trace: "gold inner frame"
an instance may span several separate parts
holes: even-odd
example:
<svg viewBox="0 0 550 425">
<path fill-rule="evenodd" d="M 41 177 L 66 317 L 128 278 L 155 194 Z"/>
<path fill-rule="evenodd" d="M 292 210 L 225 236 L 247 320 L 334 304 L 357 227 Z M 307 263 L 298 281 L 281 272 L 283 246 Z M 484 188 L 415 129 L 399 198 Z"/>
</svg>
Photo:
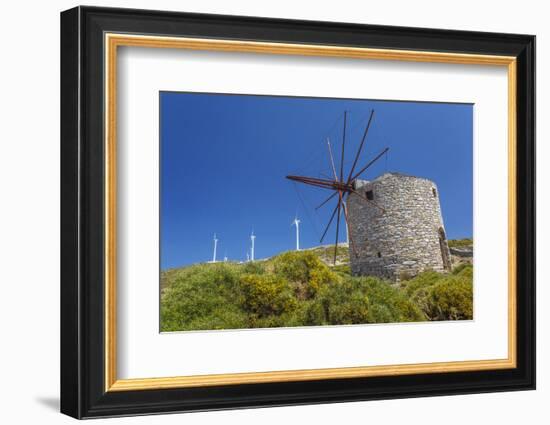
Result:
<svg viewBox="0 0 550 425">
<path fill-rule="evenodd" d="M 105 234 L 105 391 L 123 391 L 242 384 L 380 376 L 491 370 L 515 368 L 517 363 L 516 352 L 516 254 L 517 250 L 516 233 L 516 58 L 512 56 L 501 56 L 349 47 L 208 39 L 134 35 L 107 33 L 104 40 L 105 54 Z M 118 379 L 116 369 L 117 356 L 116 291 L 116 233 L 116 192 L 117 184 L 116 180 L 117 66 L 117 48 L 120 46 L 239 52 L 291 55 L 337 57 L 348 58 L 460 64 L 505 66 L 508 73 L 508 357 L 504 359 L 372 366 L 241 373 L 165 377 L 161 378 Z"/>
</svg>

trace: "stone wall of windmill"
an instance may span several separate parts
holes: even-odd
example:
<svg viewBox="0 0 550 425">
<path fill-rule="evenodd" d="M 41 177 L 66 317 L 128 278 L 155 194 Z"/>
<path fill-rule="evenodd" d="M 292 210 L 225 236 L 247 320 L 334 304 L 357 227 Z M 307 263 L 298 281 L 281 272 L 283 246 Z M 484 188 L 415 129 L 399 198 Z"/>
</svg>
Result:
<svg viewBox="0 0 550 425">
<path fill-rule="evenodd" d="M 422 178 L 395 173 L 386 173 L 372 181 L 356 180 L 355 189 L 360 195 L 350 194 L 347 201 L 350 236 L 354 243 L 350 245 L 350 259 L 352 274 L 357 275 L 372 275 L 398 281 L 404 278 L 413 276 L 424 270 L 430 269 L 443 272 L 451 269 L 451 259 L 442 217 L 437 186 L 432 181 Z M 373 200 L 380 208 L 368 201 Z"/>
</svg>

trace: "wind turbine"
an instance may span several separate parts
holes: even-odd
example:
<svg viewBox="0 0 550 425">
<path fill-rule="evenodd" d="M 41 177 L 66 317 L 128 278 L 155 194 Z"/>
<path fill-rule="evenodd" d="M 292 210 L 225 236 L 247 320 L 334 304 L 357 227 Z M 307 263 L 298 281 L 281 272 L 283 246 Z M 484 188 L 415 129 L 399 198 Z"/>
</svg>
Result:
<svg viewBox="0 0 550 425">
<path fill-rule="evenodd" d="M 298 251 L 300 250 L 299 239 L 299 225 L 301 221 L 295 215 L 295 218 L 291 225 L 292 227 L 292 225 L 296 226 L 296 251 Z"/>
<path fill-rule="evenodd" d="M 212 263 L 214 263 L 216 262 L 216 258 L 217 246 L 218 240 L 215 233 L 214 232 L 214 237 L 213 239 L 214 243 L 213 256 Z"/>
<path fill-rule="evenodd" d="M 345 222 L 346 238 L 346 243 L 349 247 L 349 226 L 347 221 Z"/>
<path fill-rule="evenodd" d="M 251 250 L 250 261 L 254 261 L 254 247 L 255 241 L 256 235 L 255 237 L 253 230 L 250 237 L 251 241 Z"/>
</svg>

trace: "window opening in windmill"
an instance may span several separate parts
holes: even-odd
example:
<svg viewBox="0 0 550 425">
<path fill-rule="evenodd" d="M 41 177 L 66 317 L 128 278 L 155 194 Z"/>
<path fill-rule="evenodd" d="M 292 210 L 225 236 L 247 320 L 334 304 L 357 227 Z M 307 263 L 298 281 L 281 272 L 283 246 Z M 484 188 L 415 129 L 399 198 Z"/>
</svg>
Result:
<svg viewBox="0 0 550 425">
<path fill-rule="evenodd" d="M 381 258 L 381 252 L 377 252 L 377 257 L 380 258 Z"/>
<path fill-rule="evenodd" d="M 366 190 L 366 198 L 369 200 L 373 200 L 374 198 L 373 192 L 372 190 L 368 190 L 367 192 Z"/>
<path fill-rule="evenodd" d="M 432 188 L 433 197 L 436 198 L 437 198 L 437 190 L 434 188 Z"/>
</svg>

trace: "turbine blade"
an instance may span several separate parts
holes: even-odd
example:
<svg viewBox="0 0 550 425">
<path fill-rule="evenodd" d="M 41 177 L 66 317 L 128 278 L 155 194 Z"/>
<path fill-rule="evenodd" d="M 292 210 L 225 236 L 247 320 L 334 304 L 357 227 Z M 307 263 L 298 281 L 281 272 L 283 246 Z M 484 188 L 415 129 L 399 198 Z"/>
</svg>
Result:
<svg viewBox="0 0 550 425">
<path fill-rule="evenodd" d="M 368 122 L 366 127 L 359 147 L 352 166 L 350 172 L 348 176 L 347 184 L 349 184 L 351 177 L 352 176 L 356 166 L 362 150 L 365 141 L 373 118 L 374 113 L 374 109 L 372 109 L 371 112 Z"/>
</svg>

